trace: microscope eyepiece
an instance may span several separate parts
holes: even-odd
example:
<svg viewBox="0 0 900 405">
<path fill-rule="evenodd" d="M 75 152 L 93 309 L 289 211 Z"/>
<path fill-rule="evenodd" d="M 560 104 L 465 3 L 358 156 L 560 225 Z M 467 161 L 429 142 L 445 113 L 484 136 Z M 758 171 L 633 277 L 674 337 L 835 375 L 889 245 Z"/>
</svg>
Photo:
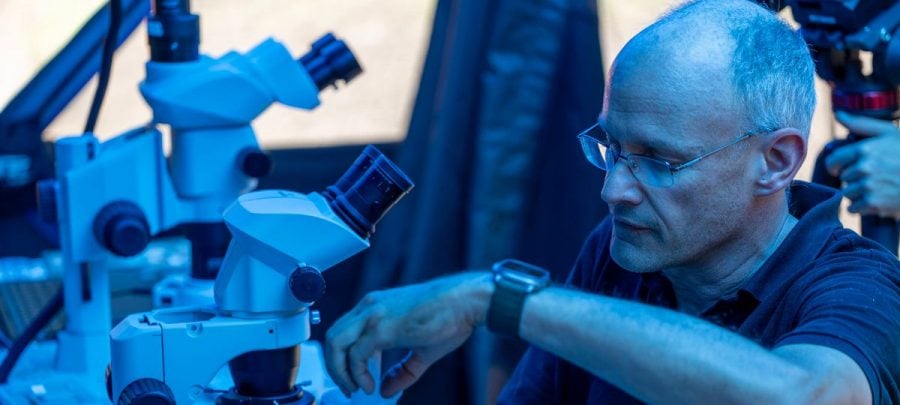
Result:
<svg viewBox="0 0 900 405">
<path fill-rule="evenodd" d="M 359 156 L 352 165 L 339 179 L 334 185 L 328 186 L 323 195 L 330 200 L 334 200 L 336 196 L 345 192 L 360 178 L 379 156 L 382 156 L 382 153 L 372 145 L 367 145 Z"/>
<path fill-rule="evenodd" d="M 361 73 L 362 69 L 352 52 L 342 40 L 338 40 L 333 34 L 329 33 L 312 43 L 310 51 L 299 59 L 299 63 L 303 66 L 320 90 L 333 85 L 339 80 L 348 82 Z"/>
<path fill-rule="evenodd" d="M 374 147 L 370 145 L 364 150 L 362 154 L 334 186 L 329 187 L 327 193 L 331 193 L 334 197 L 329 198 L 329 203 L 337 214 L 362 238 L 368 238 L 374 231 L 375 225 L 397 201 L 412 189 L 414 185 L 410 179 L 390 160 Z"/>
</svg>

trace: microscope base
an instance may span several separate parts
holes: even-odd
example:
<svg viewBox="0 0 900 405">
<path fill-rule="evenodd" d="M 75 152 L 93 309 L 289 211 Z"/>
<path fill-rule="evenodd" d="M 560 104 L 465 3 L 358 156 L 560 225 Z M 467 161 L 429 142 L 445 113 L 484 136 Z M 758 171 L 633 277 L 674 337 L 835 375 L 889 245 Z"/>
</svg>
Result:
<svg viewBox="0 0 900 405">
<path fill-rule="evenodd" d="M 64 372 L 57 370 L 55 364 L 59 346 L 56 341 L 34 342 L 25 351 L 13 371 L 7 384 L 0 385 L 0 404 L 97 404 L 108 403 L 103 374 L 104 366 L 96 373 L 88 374 Z M 2 356 L 6 356 L 4 350 Z"/>
<path fill-rule="evenodd" d="M 58 344 L 54 341 L 32 343 L 22 355 L 7 384 L 0 385 L 0 404 L 108 404 L 109 400 L 106 391 L 104 378 L 74 373 L 66 373 L 55 370 L 54 365 Z M 302 387 L 308 394 L 303 395 L 308 398 L 320 398 L 322 394 L 335 387 L 325 372 L 323 352 L 318 342 L 308 341 L 301 344 L 301 362 L 296 383 L 296 387 Z M 231 389 L 233 383 L 227 367 L 222 367 L 210 383 L 211 394 L 199 399 L 194 404 L 210 405 L 215 403 L 215 396 Z M 0 350 L 0 357 L 5 356 L 5 351 Z"/>
<path fill-rule="evenodd" d="M 115 327 L 109 335 L 112 345 L 111 380 L 114 403 L 127 391 L 131 395 L 141 393 L 140 380 L 155 380 L 155 384 L 163 384 L 170 389 L 174 401 L 178 403 L 194 403 L 207 396 L 210 391 L 209 381 L 232 359 L 249 351 L 280 349 L 300 344 L 309 338 L 309 311 L 303 311 L 293 315 L 257 319 L 237 318 L 226 315 L 211 307 L 181 307 L 134 314 L 126 318 Z M 217 395 L 226 392 L 215 389 Z"/>
</svg>

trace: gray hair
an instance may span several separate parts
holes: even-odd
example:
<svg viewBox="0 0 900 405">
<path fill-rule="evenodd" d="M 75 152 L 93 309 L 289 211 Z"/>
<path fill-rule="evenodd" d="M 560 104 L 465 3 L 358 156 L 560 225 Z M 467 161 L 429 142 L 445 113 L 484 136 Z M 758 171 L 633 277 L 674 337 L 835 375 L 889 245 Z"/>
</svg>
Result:
<svg viewBox="0 0 900 405">
<path fill-rule="evenodd" d="M 816 101 L 814 83 L 815 67 L 807 45 L 800 35 L 770 10 L 749 0 L 697 0 L 685 3 L 672 10 L 659 19 L 654 26 L 694 17 L 721 22 L 735 44 L 731 62 L 731 78 L 737 94 L 738 102 L 744 106 L 749 123 L 755 129 L 772 130 L 789 127 L 795 128 L 808 136 Z"/>
</svg>

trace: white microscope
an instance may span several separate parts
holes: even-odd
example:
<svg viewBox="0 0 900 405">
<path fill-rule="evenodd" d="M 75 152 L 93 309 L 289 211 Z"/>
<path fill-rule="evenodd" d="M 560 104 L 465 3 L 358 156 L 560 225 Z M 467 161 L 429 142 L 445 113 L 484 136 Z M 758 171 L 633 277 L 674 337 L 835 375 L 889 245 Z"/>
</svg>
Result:
<svg viewBox="0 0 900 405">
<path fill-rule="evenodd" d="M 146 63 L 146 77 L 139 89 L 153 111 L 153 122 L 101 143 L 91 134 L 61 138 L 56 143 L 56 179 L 40 182 L 39 193 L 44 209 L 58 219 L 63 256 L 66 329 L 60 333 L 55 369 L 61 372 L 88 375 L 100 382 L 110 357 L 108 336 L 111 319 L 108 259 L 112 255 L 128 258 L 143 251 L 153 236 L 176 227 L 183 227 L 192 245 L 192 277 L 182 282 L 167 282 L 159 294 L 169 301 L 160 305 L 190 305 L 213 302 L 213 282 L 228 245 L 228 232 L 222 222 L 222 213 L 238 196 L 255 188 L 256 179 L 267 174 L 272 163 L 259 148 L 251 122 L 275 102 L 309 111 L 319 105 L 319 90 L 353 79 L 362 71 L 350 49 L 329 33 L 314 43 L 310 52 L 297 59 L 280 43 L 270 38 L 246 53 L 230 52 L 216 59 L 199 53 L 199 17 L 190 12 L 188 0 L 154 0 L 154 14 L 148 17 L 147 27 L 152 59 Z M 157 123 L 171 127 L 171 152 L 168 159 L 163 150 L 163 135 Z"/>
<path fill-rule="evenodd" d="M 164 309 L 130 315 L 111 331 L 112 363 L 108 387 L 113 403 L 123 405 L 145 403 L 164 404 L 214 401 L 218 404 L 314 404 L 315 397 L 294 384 L 300 362 L 299 344 L 309 339 L 311 319 L 309 307 L 324 294 L 325 288 L 322 272 L 368 247 L 375 223 L 414 186 L 406 175 L 374 147 L 369 146 L 337 183 L 322 193 L 303 194 L 278 190 L 253 192 L 240 197 L 225 211 L 224 220 L 233 236 L 215 283 L 215 305 Z M 235 386 L 223 394 L 207 388 L 210 381 L 227 363 Z"/>
</svg>

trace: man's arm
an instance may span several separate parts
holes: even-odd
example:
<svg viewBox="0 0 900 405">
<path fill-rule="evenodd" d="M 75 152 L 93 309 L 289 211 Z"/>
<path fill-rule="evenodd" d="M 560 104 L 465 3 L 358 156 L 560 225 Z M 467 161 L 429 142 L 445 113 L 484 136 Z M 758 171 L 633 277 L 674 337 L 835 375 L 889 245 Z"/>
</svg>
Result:
<svg viewBox="0 0 900 405">
<path fill-rule="evenodd" d="M 871 394 L 865 375 L 855 362 L 838 350 L 812 345 L 789 345 L 770 351 L 739 335 L 694 317 L 662 308 L 561 288 L 549 288 L 527 298 L 520 328 L 520 336 L 532 344 L 573 363 L 644 401 L 674 403 L 730 402 L 743 403 L 872 403 Z M 386 373 L 381 395 L 389 397 L 413 384 L 433 362 L 462 344 L 475 326 L 483 325 L 493 288 L 488 274 L 469 273 L 422 284 L 371 294 L 352 311 L 340 319 L 328 333 L 326 345 L 326 364 L 333 379 L 346 393 L 360 388 L 372 392 L 374 382 L 366 370 L 366 360 L 375 352 L 400 347 L 412 349 L 409 357 Z"/>
<path fill-rule="evenodd" d="M 520 332 L 523 339 L 568 361 L 609 382 L 641 400 L 652 403 L 871 403 L 871 394 L 865 374 L 852 359 L 837 350 L 815 345 L 791 345 L 768 350 L 742 336 L 692 316 L 662 308 L 560 288 L 550 288 L 526 300 Z"/>
</svg>

